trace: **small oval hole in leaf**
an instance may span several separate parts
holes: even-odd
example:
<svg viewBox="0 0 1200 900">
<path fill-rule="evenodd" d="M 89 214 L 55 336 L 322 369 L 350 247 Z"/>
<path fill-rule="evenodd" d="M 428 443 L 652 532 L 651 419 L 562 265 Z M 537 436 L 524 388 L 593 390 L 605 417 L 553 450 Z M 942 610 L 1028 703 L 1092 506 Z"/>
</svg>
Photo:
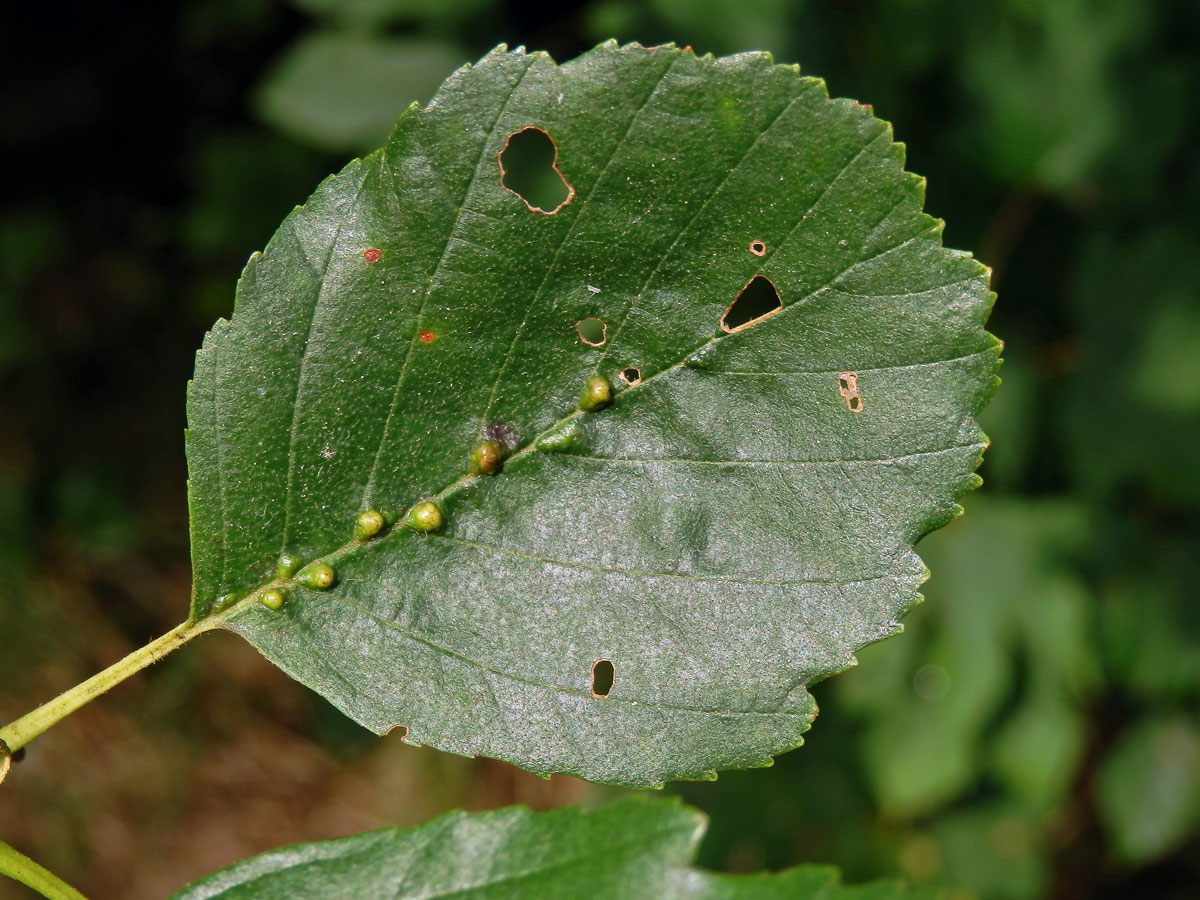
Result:
<svg viewBox="0 0 1200 900">
<path fill-rule="evenodd" d="M 499 155 L 499 162 L 502 186 L 523 200 L 531 211 L 543 214 L 554 214 L 572 199 L 574 190 L 557 167 L 557 147 L 547 132 L 533 125 L 509 136 Z"/>
<path fill-rule="evenodd" d="M 592 696 L 598 698 L 604 698 L 608 696 L 613 686 L 615 679 L 615 669 L 611 660 L 599 658 L 593 666 L 592 671 Z"/>
<path fill-rule="evenodd" d="M 756 275 L 747 284 L 730 305 L 722 317 L 720 323 L 721 329 L 728 333 L 733 333 L 755 324 L 779 312 L 782 308 L 782 302 L 773 283 L 763 275 Z"/>
<path fill-rule="evenodd" d="M 754 240 L 750 242 L 749 250 L 753 255 L 761 257 L 765 255 L 766 251 L 766 246 L 764 242 L 760 240 Z"/>
<path fill-rule="evenodd" d="M 576 323 L 576 330 L 583 342 L 594 347 L 602 346 L 606 341 L 607 324 L 602 320 L 597 318 L 585 318 Z"/>
<path fill-rule="evenodd" d="M 620 372 L 620 379 L 630 386 L 635 386 L 641 383 L 641 377 L 640 370 L 635 367 L 627 367 Z"/>
</svg>

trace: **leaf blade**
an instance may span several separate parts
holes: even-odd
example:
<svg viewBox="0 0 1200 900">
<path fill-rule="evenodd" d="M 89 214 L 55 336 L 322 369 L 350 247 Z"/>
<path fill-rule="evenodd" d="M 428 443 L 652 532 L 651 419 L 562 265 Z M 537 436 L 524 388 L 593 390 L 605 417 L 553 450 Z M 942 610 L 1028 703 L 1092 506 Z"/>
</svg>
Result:
<svg viewBox="0 0 1200 900">
<path fill-rule="evenodd" d="M 986 443 L 973 418 L 994 388 L 998 345 L 982 328 L 991 302 L 982 266 L 941 247 L 939 223 L 921 213 L 922 182 L 905 172 L 889 128 L 856 103 L 828 100 L 821 83 L 754 53 L 715 61 L 678 50 L 602 47 L 561 68 L 544 56 L 498 51 L 452 77 L 427 108 L 403 115 L 386 148 L 329 179 L 246 268 L 232 325 L 219 325 L 200 354 L 190 400 L 197 617 L 212 614 L 214 597 L 254 590 L 283 549 L 334 563 L 339 583 L 327 594 L 291 586 L 293 601 L 278 615 L 246 601 L 221 614 L 224 624 L 362 723 L 381 733 L 403 723 L 411 741 L 604 781 L 655 786 L 668 778 L 710 778 L 718 767 L 763 765 L 797 743 L 816 711 L 805 685 L 852 664 L 855 649 L 894 632 L 925 574 L 912 543 L 957 513 Z M 575 196 L 554 215 L 536 214 L 500 182 L 499 157 L 510 134 L 532 125 L 550 133 Z M 355 515 L 373 506 L 398 512 L 429 496 L 442 504 L 447 527 L 435 535 L 396 530 L 372 543 L 347 542 Z M 768 319 L 729 334 L 717 327 L 726 307 L 757 272 L 773 280 L 784 305 Z M 466 453 L 492 428 L 512 439 L 514 451 L 496 478 L 466 476 Z M 598 372 L 621 386 L 608 409 L 585 414 L 575 407 L 583 381 Z M 597 659 L 612 660 L 616 680 L 604 699 L 593 695 L 588 680 Z M 584 344 L 575 325 L 590 316 L 607 323 L 603 344 Z M 630 364 L 641 370 L 636 386 L 616 378 Z"/>
<path fill-rule="evenodd" d="M 340 839 L 299 845 L 262 854 L 207 877 L 178 892 L 173 900 L 269 900 L 299 896 L 439 897 L 482 898 L 542 896 L 561 898 L 619 897 L 682 900 L 788 897 L 839 900 L 868 897 L 889 900 L 926 896 L 883 881 L 860 887 L 842 887 L 836 870 L 821 866 L 802 866 L 775 874 L 727 876 L 687 868 L 705 826 L 702 814 L 673 800 L 630 798 L 590 812 L 572 808 L 535 813 L 517 806 L 486 813 L 452 813 L 413 828 L 375 831 Z"/>
</svg>

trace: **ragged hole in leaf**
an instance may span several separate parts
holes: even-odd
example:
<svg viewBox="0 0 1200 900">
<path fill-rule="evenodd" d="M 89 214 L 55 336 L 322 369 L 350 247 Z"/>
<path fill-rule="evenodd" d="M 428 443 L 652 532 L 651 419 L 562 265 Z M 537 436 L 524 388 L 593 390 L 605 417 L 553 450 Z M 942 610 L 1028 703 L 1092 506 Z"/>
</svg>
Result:
<svg viewBox="0 0 1200 900">
<path fill-rule="evenodd" d="M 615 680 L 615 669 L 611 660 L 601 658 L 592 666 L 592 696 L 596 698 L 606 698 L 611 691 Z"/>
<path fill-rule="evenodd" d="M 641 383 L 641 374 L 639 369 L 635 367 L 627 367 L 621 371 L 619 378 L 630 386 L 635 386 Z"/>
<path fill-rule="evenodd" d="M 407 726 L 400 724 L 395 724 L 387 732 L 388 735 L 395 733 L 402 742 L 407 739 L 409 733 L 409 729 Z"/>
<path fill-rule="evenodd" d="M 777 290 L 771 280 L 762 275 L 756 275 L 746 285 L 727 309 L 720 321 L 721 329 L 728 333 L 734 333 L 757 323 L 779 312 L 782 308 L 782 303 Z"/>
<path fill-rule="evenodd" d="M 766 251 L 766 246 L 764 242 L 760 240 L 752 240 L 749 245 L 749 250 L 753 255 L 761 257 L 765 255 Z"/>
<path fill-rule="evenodd" d="M 557 146 L 547 132 L 535 126 L 530 126 L 510 135 L 498 156 L 502 186 L 522 200 L 532 212 L 543 214 L 555 214 L 573 198 L 574 190 L 557 166 Z"/>
<path fill-rule="evenodd" d="M 851 412 L 860 413 L 863 409 L 863 403 L 858 391 L 857 372 L 840 372 L 838 376 L 839 386 L 839 392 L 846 402 L 848 408 Z"/>
<path fill-rule="evenodd" d="M 583 342 L 591 346 L 602 346 L 606 341 L 607 324 L 602 320 L 597 318 L 585 318 L 576 323 L 576 331 Z"/>
</svg>

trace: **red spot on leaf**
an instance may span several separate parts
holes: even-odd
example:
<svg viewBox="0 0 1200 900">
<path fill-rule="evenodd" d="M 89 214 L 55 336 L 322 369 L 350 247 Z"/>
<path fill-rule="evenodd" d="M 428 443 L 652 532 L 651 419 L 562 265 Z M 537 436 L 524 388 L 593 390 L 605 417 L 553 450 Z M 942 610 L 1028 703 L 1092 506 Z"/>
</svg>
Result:
<svg viewBox="0 0 1200 900">
<path fill-rule="evenodd" d="M 368 248 L 363 253 L 363 257 L 367 263 L 375 264 L 381 259 L 382 255 L 380 250 L 376 248 Z"/>
<path fill-rule="evenodd" d="M 431 331 L 426 330 L 419 333 L 419 337 L 422 342 L 426 344 L 430 344 L 434 342 L 436 335 Z"/>
</svg>

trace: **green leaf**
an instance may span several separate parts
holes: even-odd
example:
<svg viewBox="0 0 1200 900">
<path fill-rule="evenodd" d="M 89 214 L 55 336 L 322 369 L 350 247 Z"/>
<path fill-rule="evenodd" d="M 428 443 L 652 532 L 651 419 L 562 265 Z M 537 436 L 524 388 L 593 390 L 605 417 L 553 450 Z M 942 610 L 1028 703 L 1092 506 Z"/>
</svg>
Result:
<svg viewBox="0 0 1200 900">
<path fill-rule="evenodd" d="M 259 91 L 258 108 L 263 118 L 291 136 L 318 147 L 334 151 L 359 151 L 374 147 L 386 137 L 398 114 L 413 102 L 427 99 L 461 58 L 456 49 L 433 39 L 409 40 L 357 34 L 317 31 L 298 40 L 267 74 Z"/>
<path fill-rule="evenodd" d="M 822 866 L 804 866 L 778 873 L 736 876 L 718 875 L 687 868 L 706 825 L 701 813 L 670 800 L 634 797 L 591 812 L 568 808 L 538 814 L 519 807 L 474 814 L 454 812 L 414 828 L 380 830 L 342 839 L 299 845 L 263 854 L 207 877 L 176 894 L 174 900 L 268 900 L 301 897 L 355 897 L 426 898 L 452 895 L 461 899 L 544 897 L 589 900 L 599 897 L 657 900 L 769 900 L 776 897 L 791 900 L 917 900 L 928 896 L 885 881 L 862 887 L 841 887 L 836 870 Z"/>
<path fill-rule="evenodd" d="M 377 733 L 403 724 L 411 741 L 601 781 L 646 785 L 761 764 L 797 744 L 816 712 L 806 686 L 852 664 L 856 648 L 894 633 L 926 573 L 911 545 L 960 511 L 955 499 L 974 486 L 985 439 L 973 419 L 994 388 L 999 343 L 982 328 L 991 303 L 983 266 L 940 245 L 942 223 L 922 214 L 923 181 L 902 171 L 903 149 L 866 106 L 827 97 L 823 83 L 755 53 L 716 60 L 672 48 L 604 45 L 559 68 L 547 55 L 499 50 L 453 75 L 428 106 L 402 115 L 386 147 L 326 181 L 245 268 L 232 317 L 207 335 L 188 397 L 195 618 L 215 615 L 285 670 Z M 556 213 L 535 212 L 502 184 L 499 158 L 509 136 L 533 126 L 553 138 L 569 198 Z M 743 288 L 760 275 L 774 283 L 783 309 L 729 334 L 720 321 Z M 331 564 L 337 576 L 325 592 L 273 574 L 282 551 Z M 440 506 L 439 531 L 407 528 L 406 510 L 427 499 Z M 375 508 L 394 526 L 365 542 L 352 539 L 357 515 Z M 265 609 L 252 592 L 271 585 L 290 594 L 280 612 Z M 585 342 L 576 324 L 589 317 L 604 322 L 603 343 Z M 611 691 L 594 697 L 592 678 L 612 665 Z M 593 390 L 596 375 L 613 385 L 611 404 Z"/>
<path fill-rule="evenodd" d="M 1139 723 L 1119 741 L 1102 765 L 1098 779 L 1098 804 L 1104 821 L 1120 854 L 1131 862 L 1144 863 L 1162 856 L 1184 841 L 1200 822 L 1200 731 L 1187 719 L 1159 717 Z"/>
</svg>

